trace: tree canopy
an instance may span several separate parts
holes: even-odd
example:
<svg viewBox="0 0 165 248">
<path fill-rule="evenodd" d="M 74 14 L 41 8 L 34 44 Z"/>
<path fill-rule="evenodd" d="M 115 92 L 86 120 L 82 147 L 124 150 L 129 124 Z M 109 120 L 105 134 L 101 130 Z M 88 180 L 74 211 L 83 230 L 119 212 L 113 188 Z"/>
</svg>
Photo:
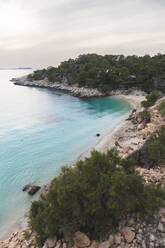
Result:
<svg viewBox="0 0 165 248">
<path fill-rule="evenodd" d="M 158 186 L 152 185 L 145 186 L 141 177 L 135 170 L 134 168 L 136 164 L 134 160 L 124 160 L 119 157 L 116 149 L 113 149 L 104 154 L 95 151 L 92 152 L 91 157 L 83 161 L 79 161 L 74 168 L 63 167 L 60 176 L 55 178 L 51 188 L 47 196 L 46 200 L 34 201 L 32 204 L 30 214 L 30 223 L 34 230 L 36 230 L 39 236 L 38 240 L 41 245 L 47 238 L 55 235 L 60 238 L 65 238 L 65 240 L 71 240 L 75 232 L 79 230 L 86 233 L 92 238 L 97 239 L 104 238 L 108 232 L 112 232 L 122 218 L 127 214 L 131 212 L 152 213 L 164 204 L 165 196 L 165 191 Z"/>
<path fill-rule="evenodd" d="M 47 77 L 51 83 L 56 81 L 61 82 L 65 79 L 67 83 L 72 85 L 77 84 L 80 86 L 86 86 L 90 88 L 97 88 L 105 92 L 110 91 L 114 89 L 129 89 L 133 87 L 137 87 L 147 92 L 155 90 L 160 90 L 165 91 L 165 55 L 161 54 L 158 54 L 152 57 L 149 55 L 141 56 L 107 55 L 104 56 L 95 54 L 87 54 L 81 55 L 75 59 L 70 59 L 61 63 L 58 67 L 48 67 L 47 69 L 39 70 L 35 71 L 32 77 L 35 80 L 39 80 Z"/>
</svg>

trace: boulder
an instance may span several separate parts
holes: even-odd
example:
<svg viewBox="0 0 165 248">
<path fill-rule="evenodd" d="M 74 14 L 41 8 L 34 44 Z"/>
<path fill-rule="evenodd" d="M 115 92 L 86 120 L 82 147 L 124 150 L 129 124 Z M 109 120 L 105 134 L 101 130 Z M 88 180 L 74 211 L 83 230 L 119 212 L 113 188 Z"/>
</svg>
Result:
<svg viewBox="0 0 165 248">
<path fill-rule="evenodd" d="M 93 240 L 90 246 L 90 248 L 98 248 L 99 247 L 99 243 L 94 240 L 94 242 Z"/>
<path fill-rule="evenodd" d="M 139 131 L 145 128 L 145 127 L 144 123 L 140 123 L 137 128 L 138 130 Z"/>
<path fill-rule="evenodd" d="M 29 195 L 33 195 L 42 187 L 30 184 L 28 184 L 24 186 L 22 190 L 24 193 L 26 191 Z"/>
<path fill-rule="evenodd" d="M 28 184 L 24 186 L 22 190 L 24 193 L 24 191 L 28 191 L 31 187 L 33 185 L 30 184 Z"/>
<path fill-rule="evenodd" d="M 128 243 L 131 243 L 133 240 L 135 236 L 135 234 L 132 230 L 132 228 L 128 227 L 124 227 L 121 232 L 122 232 L 122 234 L 125 239 Z"/>
<path fill-rule="evenodd" d="M 56 237 L 50 237 L 52 238 L 48 238 L 45 243 L 44 246 L 48 248 L 52 248 L 55 247 L 57 239 Z"/>
<path fill-rule="evenodd" d="M 160 222 L 159 221 L 158 227 L 158 231 L 163 232 L 165 231 L 163 224 Z"/>
<path fill-rule="evenodd" d="M 63 243 L 59 240 L 60 241 L 57 241 L 55 248 L 60 248 L 62 244 Z"/>
<path fill-rule="evenodd" d="M 121 241 L 121 235 L 122 234 L 118 233 L 114 236 L 114 242 L 115 244 L 120 245 Z"/>
<path fill-rule="evenodd" d="M 99 248 L 109 248 L 110 246 L 109 240 L 107 241 L 102 242 L 99 244 Z"/>
<path fill-rule="evenodd" d="M 111 234 L 109 237 L 109 247 L 111 247 L 114 243 L 114 235 Z"/>
<path fill-rule="evenodd" d="M 75 233 L 74 242 L 76 246 L 81 247 L 88 247 L 90 244 L 90 240 L 87 235 L 79 231 Z"/>
<path fill-rule="evenodd" d="M 33 185 L 33 187 L 32 185 L 28 191 L 28 194 L 31 195 L 33 195 L 42 187 L 38 186 Z"/>
<path fill-rule="evenodd" d="M 136 111 L 138 110 L 134 109 L 132 110 L 132 114 L 136 113 Z"/>
</svg>

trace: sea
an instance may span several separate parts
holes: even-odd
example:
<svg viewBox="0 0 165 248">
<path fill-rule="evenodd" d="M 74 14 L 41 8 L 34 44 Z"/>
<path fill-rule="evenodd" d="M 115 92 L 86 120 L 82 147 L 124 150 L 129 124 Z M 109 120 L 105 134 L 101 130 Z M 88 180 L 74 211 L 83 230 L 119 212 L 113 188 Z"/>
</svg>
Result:
<svg viewBox="0 0 165 248">
<path fill-rule="evenodd" d="M 50 180 L 59 175 L 61 166 L 73 164 L 76 160 L 84 151 L 93 146 L 105 135 L 116 127 L 127 116 L 130 110 L 130 106 L 122 100 L 108 97 L 85 99 L 74 97 L 62 91 L 52 90 L 41 88 L 17 86 L 8 80 L 14 77 L 18 77 L 33 72 L 29 70 L 0 70 L 0 240 L 3 240 L 20 227 L 23 220 L 30 207 L 31 202 L 38 198 L 39 193 L 33 197 L 22 191 L 22 188 L 27 184 L 32 183 L 42 186 L 48 183 Z M 99 133 L 100 137 L 95 136 Z"/>
</svg>

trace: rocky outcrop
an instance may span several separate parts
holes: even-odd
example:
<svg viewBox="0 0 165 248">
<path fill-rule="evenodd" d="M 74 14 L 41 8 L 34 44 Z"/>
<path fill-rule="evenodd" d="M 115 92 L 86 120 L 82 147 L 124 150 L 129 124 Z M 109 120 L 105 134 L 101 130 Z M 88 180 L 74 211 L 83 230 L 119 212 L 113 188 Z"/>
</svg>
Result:
<svg viewBox="0 0 165 248">
<path fill-rule="evenodd" d="M 157 130 L 163 125 L 165 124 L 164 120 L 159 112 L 158 107 L 161 102 L 165 100 L 165 98 L 161 98 L 152 108 L 151 106 L 148 110 L 149 114 L 142 115 L 134 110 L 129 116 L 126 120 L 125 123 L 121 129 L 116 133 L 114 135 L 111 139 L 115 142 L 111 142 L 111 146 L 108 147 L 111 147 L 116 146 L 123 157 L 126 157 L 142 147 L 150 136 L 153 133 Z"/>
<path fill-rule="evenodd" d="M 40 190 L 40 188 L 42 187 L 38 186 L 32 184 L 28 184 L 24 186 L 22 190 L 22 191 L 26 192 L 25 191 L 30 195 L 33 195 Z"/>
<path fill-rule="evenodd" d="M 90 240 L 87 235 L 86 235 L 83 233 L 79 231 L 75 233 L 74 242 L 76 246 L 81 248 L 86 247 L 88 247 L 90 244 Z"/>
<path fill-rule="evenodd" d="M 39 248 L 36 242 L 36 237 L 37 237 L 36 233 L 31 231 L 30 228 L 25 228 L 27 229 L 23 229 L 18 232 L 12 234 L 9 238 L 9 239 L 3 242 L 0 242 L 0 248 L 32 248 Z"/>
<path fill-rule="evenodd" d="M 84 87 L 72 86 L 69 85 L 65 82 L 55 82 L 53 83 L 48 81 L 48 79 L 33 81 L 29 81 L 27 76 L 26 76 L 19 78 L 15 79 L 17 78 L 12 79 L 15 85 L 28 86 L 40 87 L 54 89 L 66 91 L 70 93 L 71 95 L 79 97 L 101 97 L 106 95 L 97 89 L 92 89 Z"/>
<path fill-rule="evenodd" d="M 133 228 L 129 227 L 124 227 L 121 231 L 122 234 L 124 238 L 127 243 L 131 243 L 134 239 L 135 237 L 135 233 Z"/>
<path fill-rule="evenodd" d="M 48 193 L 53 182 L 53 179 L 52 181 L 43 187 L 41 191 L 39 199 L 41 200 L 45 200 L 46 198 L 47 193 Z"/>
</svg>

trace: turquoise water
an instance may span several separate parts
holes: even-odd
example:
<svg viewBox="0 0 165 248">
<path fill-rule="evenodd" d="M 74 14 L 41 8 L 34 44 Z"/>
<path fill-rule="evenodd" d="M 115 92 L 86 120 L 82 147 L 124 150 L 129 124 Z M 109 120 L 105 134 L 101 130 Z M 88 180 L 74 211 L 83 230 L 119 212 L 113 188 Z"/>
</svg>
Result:
<svg viewBox="0 0 165 248">
<path fill-rule="evenodd" d="M 80 99 L 58 91 L 54 91 L 40 88 L 16 86 L 9 82 L 9 79 L 29 73 L 29 71 L 16 70 L 0 71 L 0 238 L 3 239 L 8 234 L 15 231 L 16 224 L 28 209 L 30 205 L 30 201 L 35 199 L 37 196 L 31 197 L 22 191 L 22 187 L 27 184 L 32 182 L 42 186 L 51 179 L 59 174 L 61 165 L 73 163 L 82 152 L 95 144 L 99 139 L 96 135 L 97 132 L 103 135 L 108 131 L 116 126 L 121 120 L 127 116 L 130 109 L 128 104 L 120 100 L 107 97 L 103 98 L 88 100 Z"/>
</svg>

